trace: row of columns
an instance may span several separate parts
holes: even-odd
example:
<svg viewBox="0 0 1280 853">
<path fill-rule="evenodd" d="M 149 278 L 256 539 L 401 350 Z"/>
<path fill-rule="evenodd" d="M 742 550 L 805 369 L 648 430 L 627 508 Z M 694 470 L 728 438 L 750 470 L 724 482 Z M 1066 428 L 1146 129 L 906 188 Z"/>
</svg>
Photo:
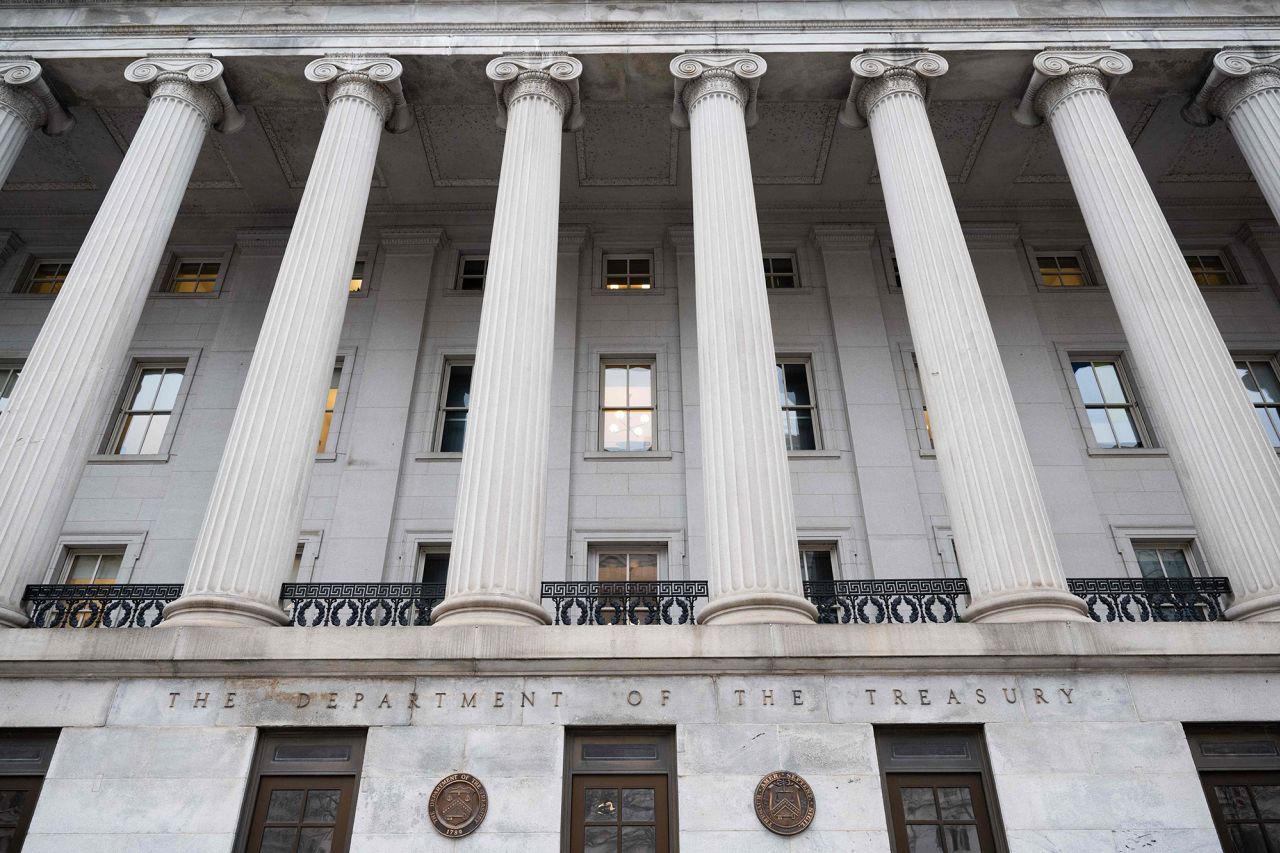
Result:
<svg viewBox="0 0 1280 853">
<path fill-rule="evenodd" d="M 1111 51 L 1047 51 L 1035 57 L 1032 80 L 1015 116 L 1026 125 L 1048 121 L 1060 148 L 1132 352 L 1195 520 L 1211 570 L 1231 577 L 1236 596 L 1229 617 L 1280 620 L 1280 462 L 1259 428 L 1224 345 L 1111 107 L 1107 82 L 1132 68 L 1128 58 Z M 975 621 L 1082 620 L 1085 606 L 1068 592 L 1048 516 L 930 126 L 925 101 L 929 79 L 947 72 L 946 60 L 925 52 L 859 54 L 842 122 L 871 129 L 959 558 L 973 593 L 968 618 Z M 166 624 L 282 624 L 277 598 L 295 544 L 321 422 L 316 416 L 336 350 L 380 135 L 408 128 L 398 62 L 387 57 L 331 56 L 310 63 L 307 78 L 324 86 L 330 109 L 216 477 L 182 597 L 167 609 Z M 562 132 L 581 126 L 577 60 L 563 55 L 504 56 L 488 65 L 506 133 L 445 600 L 434 613 L 439 624 L 536 624 L 546 621 L 539 598 L 547 474 Z M 791 491 L 773 378 L 774 351 L 746 135 L 766 62 L 751 54 L 716 52 L 676 57 L 674 123 L 690 130 L 696 254 L 696 305 L 701 415 L 718 440 L 705 447 L 704 484 L 710 600 L 704 623 L 807 622 L 815 610 L 802 596 Z M 130 65 L 125 76 L 150 88 L 148 111 L 34 347 L 0 425 L 0 625 L 23 625 L 20 597 L 52 551 L 138 320 L 207 129 L 233 130 L 243 122 L 211 56 L 151 56 Z M 1275 212 L 1280 209 L 1280 54 L 1223 52 L 1187 117 L 1226 119 Z M 58 132 L 69 122 L 28 59 L 0 63 L 0 179 L 34 127 Z M 521 445 L 510 442 L 504 411 L 524 412 Z"/>
</svg>

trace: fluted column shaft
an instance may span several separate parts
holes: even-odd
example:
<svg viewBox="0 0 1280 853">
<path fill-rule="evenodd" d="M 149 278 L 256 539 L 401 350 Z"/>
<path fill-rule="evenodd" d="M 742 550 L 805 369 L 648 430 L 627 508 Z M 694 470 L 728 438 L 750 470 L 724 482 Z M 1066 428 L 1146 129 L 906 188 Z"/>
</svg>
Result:
<svg viewBox="0 0 1280 853">
<path fill-rule="evenodd" d="M 25 144 L 34 127 L 13 100 L 22 96 L 10 90 L 14 87 L 0 84 L 0 187 L 5 183 Z"/>
<path fill-rule="evenodd" d="M 785 446 L 770 312 L 761 261 L 761 247 L 744 112 L 751 94 L 747 81 L 764 73 L 764 61 L 750 55 L 718 61 L 679 56 L 671 65 L 677 77 L 692 77 L 680 94 L 689 120 L 693 201 L 699 403 L 702 436 L 707 569 L 711 597 L 700 618 L 707 623 L 812 622 L 817 612 L 803 596 L 789 469 Z"/>
<path fill-rule="evenodd" d="M 0 186 L 4 185 L 27 139 L 34 130 L 42 127 L 51 135 L 64 133 L 74 125 L 74 121 L 53 96 L 42 76 L 41 66 L 32 59 L 25 57 L 8 58 L 0 56 Z"/>
<path fill-rule="evenodd" d="M 1261 189 L 1276 219 L 1280 221 L 1280 55 L 1267 64 L 1253 66 L 1242 76 L 1231 78 L 1222 83 L 1209 101 L 1211 111 L 1225 121 Z M 1223 53 L 1214 61 L 1230 67 L 1235 55 Z"/>
<path fill-rule="evenodd" d="M 1084 65 L 1046 83 L 1035 103 L 1052 128 L 1129 345 L 1131 358 L 1156 421 L 1159 441 L 1168 448 L 1196 525 L 1197 539 L 1211 572 L 1229 576 L 1236 597 L 1228 617 L 1280 620 L 1280 464 L 1256 419 L 1230 355 L 1113 110 L 1099 70 Z"/>
<path fill-rule="evenodd" d="M 224 118 L 224 108 L 205 81 L 218 80 L 222 66 L 210 58 L 182 71 L 166 70 L 141 59 L 125 72 L 131 79 L 155 81 L 146 113 L 28 357 L 0 425 L 0 625 L 25 625 L 19 602 L 27 584 L 41 581 L 54 551 L 85 462 L 101 440 L 102 416 L 110 409 L 127 352 L 210 122 Z"/>
<path fill-rule="evenodd" d="M 553 353 L 562 133 L 572 94 L 565 81 L 577 78 L 581 65 L 564 56 L 556 64 L 490 62 L 489 76 L 500 84 L 506 111 L 506 134 L 472 381 L 445 600 L 434 611 L 433 620 L 441 624 L 542 624 L 548 620 L 539 600 L 543 569 Z"/>
<path fill-rule="evenodd" d="M 913 342 L 928 403 L 939 468 L 961 569 L 972 592 L 966 619 L 976 621 L 1080 620 L 1085 609 L 1079 599 L 1068 593 L 1047 512 L 926 111 L 924 79 L 910 67 L 861 66 L 855 58 L 854 71 L 876 75 L 862 87 L 858 103 L 872 133 Z M 941 58 L 916 60 L 934 74 L 946 69 Z"/>
<path fill-rule="evenodd" d="M 381 134 L 395 103 L 386 85 L 400 76 L 398 61 L 374 57 L 357 62 L 325 58 L 308 65 L 307 78 L 329 84 L 326 120 L 236 410 L 189 569 L 183 596 L 167 608 L 165 625 L 242 625 L 283 623 L 286 619 L 277 602 L 295 551 L 322 424 L 323 401 L 328 391 L 348 299 L 350 276 L 356 257 Z"/>
</svg>

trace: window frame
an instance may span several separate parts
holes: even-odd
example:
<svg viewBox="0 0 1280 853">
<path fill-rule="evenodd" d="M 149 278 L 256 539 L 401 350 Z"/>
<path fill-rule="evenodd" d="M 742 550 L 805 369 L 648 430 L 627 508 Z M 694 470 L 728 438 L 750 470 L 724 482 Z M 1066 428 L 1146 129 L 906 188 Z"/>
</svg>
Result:
<svg viewBox="0 0 1280 853">
<path fill-rule="evenodd" d="M 899 348 L 902 373 L 911 410 L 910 414 L 916 437 L 917 451 L 922 458 L 936 458 L 937 453 L 931 432 L 931 424 L 927 411 L 927 402 L 924 395 L 923 383 L 916 350 L 908 345 L 904 345 Z"/>
<path fill-rule="evenodd" d="M 678 852 L 680 830 L 678 800 L 678 758 L 674 728 L 646 727 L 567 727 L 564 732 L 564 749 L 562 795 L 561 849 L 569 851 L 573 832 L 574 781 L 579 777 L 614 776 L 624 778 L 636 776 L 665 776 L 667 792 L 668 850 Z M 631 760 L 586 759 L 578 747 L 594 741 L 608 741 L 624 744 L 653 743 L 656 758 Z"/>
<path fill-rule="evenodd" d="M 67 265 L 69 274 L 75 262 L 75 253 L 59 256 L 60 252 L 48 256 L 33 254 L 27 257 L 20 267 L 17 279 L 11 291 L 12 295 L 30 298 L 45 299 L 54 299 L 60 292 L 62 285 L 60 283 L 58 293 L 37 293 L 30 290 L 31 281 L 36 271 L 40 266 L 50 264 Z M 62 278 L 64 285 L 66 276 Z"/>
<path fill-rule="evenodd" d="M 317 444 L 315 456 L 316 461 L 336 461 L 344 413 L 349 400 L 357 353 L 357 347 L 341 347 L 335 355 L 335 368 L 340 370 L 338 389 L 326 439 L 325 447 L 322 451 Z M 340 369 L 336 362 L 342 362 Z M 326 406 L 324 411 L 328 411 Z"/>
<path fill-rule="evenodd" d="M 1092 294 L 1107 293 L 1107 287 L 1101 272 L 1101 267 L 1089 243 L 1084 241 L 1063 243 L 1050 240 L 1043 243 L 1022 242 L 1023 249 L 1032 283 L 1036 292 L 1058 294 L 1065 292 Z M 1086 285 L 1075 287 L 1051 286 L 1045 285 L 1041 276 L 1038 258 L 1042 256 L 1074 257 L 1079 263 L 1086 280 Z"/>
<path fill-rule="evenodd" d="M 488 263 L 490 257 L 489 253 L 469 252 L 459 252 L 457 256 L 454 275 L 449 290 L 454 293 L 480 296 L 484 293 L 487 285 Z M 464 275 L 465 264 L 470 261 L 483 261 L 485 265 L 484 275 L 481 279 L 481 287 L 468 289 L 461 287 L 464 278 L 474 278 L 474 276 L 468 276 Z"/>
<path fill-rule="evenodd" d="M 132 579 L 147 539 L 147 531 L 135 532 L 65 534 L 61 536 L 46 568 L 44 579 L 45 584 L 65 584 L 74 554 L 97 551 L 119 551 L 123 554 L 119 574 L 115 582 L 116 585 L 133 583 Z"/>
<path fill-rule="evenodd" d="M 1201 244 L 1179 244 L 1179 252 L 1199 292 L 1204 293 L 1238 292 L 1256 289 L 1244 283 L 1244 279 L 1229 247 L 1220 245 L 1208 246 Z M 1201 258 L 1214 257 L 1221 261 L 1228 283 L 1221 285 L 1205 285 L 1196 279 L 1196 273 L 1187 262 L 1188 256 Z"/>
<path fill-rule="evenodd" d="M 601 291 L 612 294 L 623 293 L 646 293 L 654 291 L 657 287 L 656 260 L 654 251 L 633 251 L 631 252 L 604 252 L 601 256 L 601 266 L 598 287 Z M 628 261 L 628 271 L 626 275 L 628 286 L 621 288 L 608 288 L 607 282 L 608 275 L 607 271 L 609 262 L 623 260 Z M 630 261 L 643 260 L 649 263 L 649 287 L 635 287 L 630 285 L 630 279 L 636 276 L 631 271 Z"/>
<path fill-rule="evenodd" d="M 793 449 L 787 446 L 786 452 L 789 457 L 803 457 L 807 455 L 821 454 L 828 451 L 824 441 L 821 410 L 815 370 L 813 365 L 814 357 L 813 353 L 805 354 L 785 352 L 775 353 L 775 372 L 778 365 L 791 364 L 804 364 L 811 403 L 807 406 L 786 406 L 780 398 L 778 405 L 780 414 L 790 410 L 809 409 L 814 433 L 814 447 Z"/>
<path fill-rule="evenodd" d="M 22 849 L 47 776 L 49 767 L 60 736 L 60 729 L 12 729 L 0 731 L 0 745 L 13 744 L 36 747 L 38 756 L 30 762 L 22 762 L 24 766 L 11 766 L 8 761 L 0 762 L 0 787 L 4 787 L 3 778 L 18 779 L 25 781 L 26 789 L 34 795 L 29 805 L 24 803 L 26 814 L 17 822 L 15 834 L 11 838 L 16 844 L 14 852 Z"/>
<path fill-rule="evenodd" d="M 1088 456 L 1167 455 L 1151 425 L 1137 380 L 1129 368 L 1127 356 L 1123 349 L 1069 348 L 1059 350 L 1064 377 Z M 1126 408 L 1131 415 L 1135 432 L 1142 444 L 1138 447 L 1121 447 L 1107 448 L 1098 446 L 1088 414 L 1088 409 L 1081 394 L 1072 364 L 1081 361 L 1109 363 L 1115 364 L 1119 380 L 1126 397 Z"/>
<path fill-rule="evenodd" d="M 613 553 L 625 553 L 629 556 L 633 553 L 657 553 L 657 582 L 670 580 L 667 542 L 663 540 L 608 540 L 592 539 L 587 542 L 587 580 L 599 583 L 599 559 L 602 554 Z M 628 558 L 628 581 L 630 581 L 630 562 Z"/>
<path fill-rule="evenodd" d="M 1231 783 L 1250 784 L 1244 777 L 1267 775 L 1276 777 L 1275 782 L 1280 785 L 1280 727 L 1273 723 L 1207 724 L 1184 723 L 1183 727 L 1188 746 L 1216 832 L 1223 850 L 1230 849 L 1231 843 L 1227 828 L 1227 822 L 1220 819 L 1220 811 L 1212 790 L 1214 784 Z M 1227 744 L 1232 742 L 1253 745 L 1268 743 L 1272 748 L 1269 754 L 1205 755 L 1204 747 L 1210 743 Z"/>
<path fill-rule="evenodd" d="M 148 296 L 169 299 L 215 299 L 221 296 L 231 262 L 233 251 L 209 246 L 177 246 L 169 248 Z M 182 263 L 218 263 L 219 267 L 214 288 L 210 292 L 196 293 L 173 292 L 170 288 L 179 268 Z"/>
<path fill-rule="evenodd" d="M 450 411 L 462 411 L 461 407 L 447 407 L 448 389 L 453 367 L 466 366 L 472 369 L 472 381 L 474 382 L 475 355 L 456 354 L 442 356 L 440 376 L 437 386 L 437 393 L 434 409 L 434 423 L 427 457 L 461 459 L 463 451 L 447 451 L 440 449 L 444 438 L 444 428 L 446 413 Z M 467 413 L 467 428 L 470 428 L 470 404 L 464 409 Z"/>
<path fill-rule="evenodd" d="M 1232 349 L 1229 354 L 1234 363 L 1242 361 L 1247 362 L 1263 362 L 1268 364 L 1276 377 L 1280 380 L 1280 354 L 1275 350 L 1252 351 Z M 1250 401 L 1250 405 L 1256 410 L 1262 408 L 1273 408 L 1280 412 L 1280 403 L 1274 404 L 1258 404 Z M 1280 446 L 1274 446 L 1275 451 L 1280 454 Z M 0 360 L 0 370 L 4 369 L 4 362 Z"/>
<path fill-rule="evenodd" d="M 452 542 L 447 541 L 419 541 L 415 542 L 413 575 L 412 576 L 413 582 L 428 583 L 425 579 L 426 558 L 431 555 L 444 555 L 451 558 Z M 446 564 L 446 582 L 447 583 L 448 572 Z"/>
<path fill-rule="evenodd" d="M 119 464 L 168 462 L 172 446 L 199 363 L 202 350 L 158 350 L 134 351 L 128 358 L 128 366 L 125 370 L 97 452 L 88 458 L 90 463 L 112 463 Z M 112 451 L 122 426 L 126 408 L 144 369 L 156 367 L 179 367 L 183 369 L 183 378 L 169 414 L 169 421 L 157 452 L 150 454 L 122 454 Z"/>
<path fill-rule="evenodd" d="M 16 379 L 19 378 L 25 366 L 25 358 L 6 358 L 0 352 L 0 394 L 3 394 L 5 385 L 11 375 L 16 374 L 14 387 L 16 390 Z M 11 392 L 9 397 L 0 397 L 6 401 L 0 408 L 0 416 L 7 408 L 7 401 L 13 397 Z"/>
<path fill-rule="evenodd" d="M 360 289 L 353 291 L 348 287 L 348 298 L 366 298 L 371 289 L 374 276 L 374 266 L 375 258 L 372 252 L 361 250 L 353 263 L 351 280 L 355 280 L 355 271 L 363 264 L 363 274 L 361 278 L 362 284 Z"/>
<path fill-rule="evenodd" d="M 809 552 L 824 552 L 829 554 L 830 559 L 831 581 L 842 580 L 839 557 L 839 542 L 825 539 L 818 540 L 802 538 L 797 542 L 800 559 L 801 581 L 814 580 L 807 576 L 805 569 L 804 553 Z"/>
<path fill-rule="evenodd" d="M 323 546 L 323 530 L 304 530 L 299 533 L 297 549 L 295 555 L 299 562 L 297 574 L 290 582 L 299 583 L 308 583 L 314 580 L 316 566 Z"/>
<path fill-rule="evenodd" d="M 653 458 L 654 454 L 662 452 L 659 431 L 658 358 L 656 354 L 639 356 L 602 356 L 598 359 L 595 434 L 594 452 L 603 458 L 624 457 L 642 457 Z M 606 450 L 603 445 L 605 436 L 604 423 L 606 410 L 613 411 L 642 412 L 648 410 L 651 415 L 651 447 L 646 450 Z M 628 391 L 630 390 L 629 372 L 632 367 L 649 367 L 651 406 L 605 407 L 605 373 L 609 367 L 625 367 L 628 371 Z"/>
<path fill-rule="evenodd" d="M 662 247 L 643 241 L 632 242 L 611 243 L 607 248 L 597 245 L 592 251 L 592 276 L 588 283 L 589 292 L 603 299 L 617 298 L 620 294 L 649 295 L 662 293 L 665 287 L 664 274 L 664 256 Z M 620 289 L 612 290 L 605 287 L 607 259 L 650 259 L 650 279 L 651 285 L 649 289 Z"/>
<path fill-rule="evenodd" d="M 777 292 L 782 293 L 802 290 L 805 286 L 801 273 L 799 260 L 795 251 L 767 251 L 762 254 L 762 262 L 764 266 L 765 290 L 769 293 Z M 792 271 L 788 273 L 776 273 L 769 270 L 770 262 L 778 259 L 784 259 L 791 263 Z M 794 284 L 784 287 L 770 286 L 769 281 L 771 277 L 776 278 L 780 276 L 789 276 Z"/>
</svg>

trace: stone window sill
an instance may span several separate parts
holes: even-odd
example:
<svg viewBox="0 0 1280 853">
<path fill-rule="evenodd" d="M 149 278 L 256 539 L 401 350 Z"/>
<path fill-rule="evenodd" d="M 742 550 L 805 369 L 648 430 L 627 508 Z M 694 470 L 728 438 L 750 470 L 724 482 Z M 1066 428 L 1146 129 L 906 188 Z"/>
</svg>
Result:
<svg viewBox="0 0 1280 853">
<path fill-rule="evenodd" d="M 166 463 L 170 460 L 168 452 L 157 454 L 92 454 L 87 461 L 93 464 L 124 464 L 147 463 Z"/>
<path fill-rule="evenodd" d="M 1118 457 L 1168 457 L 1168 451 L 1163 448 L 1124 448 L 1110 449 L 1098 448 L 1089 446 L 1086 453 L 1091 457 L 1099 458 Z"/>
<path fill-rule="evenodd" d="M 463 455 L 461 452 L 447 452 L 433 451 L 415 455 L 415 461 L 460 461 Z"/>
<path fill-rule="evenodd" d="M 590 460 L 668 460 L 672 459 L 672 453 L 668 451 L 644 451 L 622 452 L 596 451 L 586 451 L 583 459 Z"/>
<path fill-rule="evenodd" d="M 799 450 L 787 451 L 788 459 L 839 459 L 842 455 L 840 451 L 818 449 L 820 450 Z"/>
</svg>

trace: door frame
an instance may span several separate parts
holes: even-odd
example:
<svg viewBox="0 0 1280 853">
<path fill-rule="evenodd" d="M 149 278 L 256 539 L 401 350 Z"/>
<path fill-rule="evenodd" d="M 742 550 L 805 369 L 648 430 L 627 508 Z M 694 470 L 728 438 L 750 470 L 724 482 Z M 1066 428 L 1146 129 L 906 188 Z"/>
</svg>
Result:
<svg viewBox="0 0 1280 853">
<path fill-rule="evenodd" d="M 985 781 L 982 773 L 975 771 L 961 772 L 911 771 L 892 771 L 886 774 L 885 794 L 889 805 L 889 828 L 896 850 L 908 850 L 908 843 L 905 837 L 906 819 L 901 797 L 894 794 L 903 787 L 903 781 L 908 780 L 907 787 L 913 787 L 912 782 L 932 788 L 954 786 L 948 784 L 965 780 L 971 791 L 976 791 L 973 806 L 980 842 L 993 853 L 997 850 L 993 816 L 987 799 Z"/>
<path fill-rule="evenodd" d="M 580 841 L 585 843 L 585 814 L 583 823 L 576 822 L 574 818 L 580 788 L 584 789 L 589 782 L 614 784 L 620 788 L 632 782 L 636 787 L 644 786 L 647 780 L 660 780 L 665 796 L 661 798 L 655 798 L 655 826 L 665 826 L 665 844 L 658 843 L 657 853 L 670 853 L 673 833 L 669 813 L 670 791 L 670 778 L 668 774 L 660 772 L 644 772 L 632 774 L 610 773 L 584 773 L 574 773 L 569 803 L 570 841 L 570 851 L 574 850 Z"/>
<path fill-rule="evenodd" d="M 667 775 L 667 818 L 669 830 L 669 853 L 679 853 L 678 779 L 675 734 L 674 728 L 646 726 L 574 727 L 565 728 L 562 794 L 561 851 L 567 853 L 571 852 L 573 785 L 575 776 L 624 776 Z M 656 746 L 655 759 L 648 761 L 601 761 L 595 766 L 585 767 L 583 761 L 575 757 L 575 746 L 583 742 L 602 738 L 621 743 L 640 744 L 652 744 Z"/>
</svg>

